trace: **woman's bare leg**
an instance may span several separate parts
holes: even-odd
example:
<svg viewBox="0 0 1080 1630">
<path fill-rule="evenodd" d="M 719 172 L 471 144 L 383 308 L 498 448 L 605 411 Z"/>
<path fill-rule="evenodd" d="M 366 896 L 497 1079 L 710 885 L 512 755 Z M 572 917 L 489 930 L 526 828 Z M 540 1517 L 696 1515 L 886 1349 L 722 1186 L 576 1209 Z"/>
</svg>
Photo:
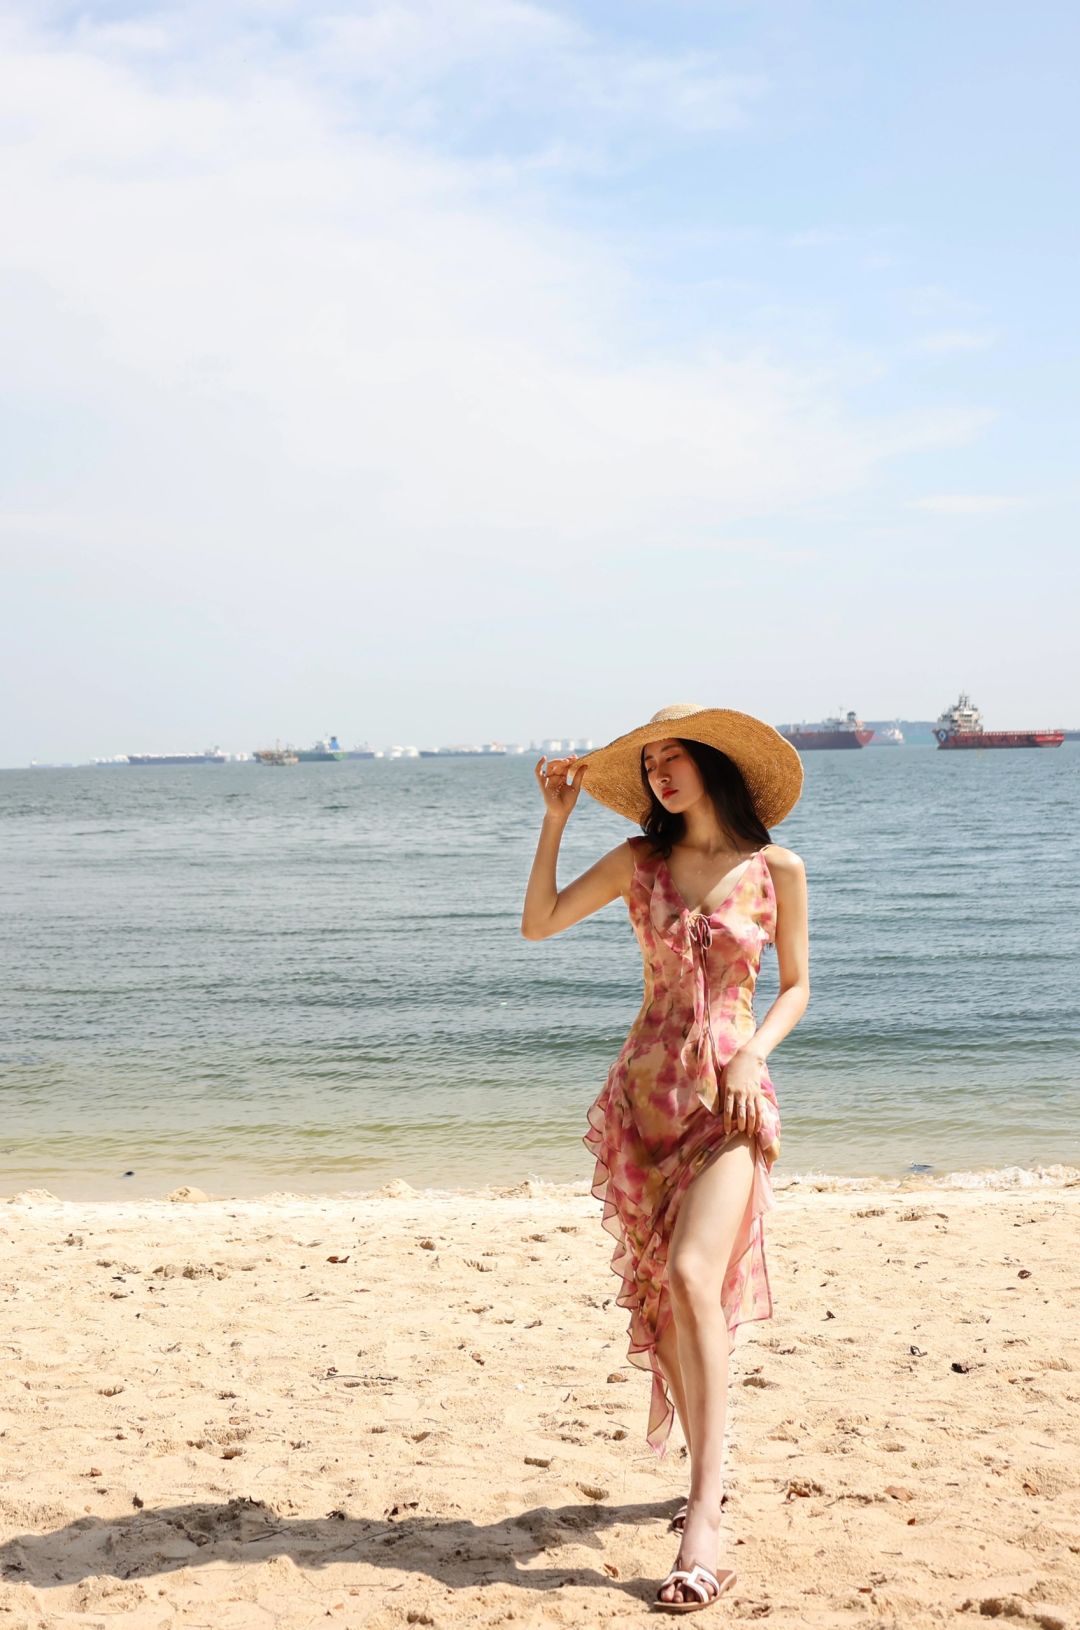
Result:
<svg viewBox="0 0 1080 1630">
<path fill-rule="evenodd" d="M 689 1453 L 692 1449 L 689 1426 L 689 1417 L 682 1377 L 678 1341 L 678 1333 L 675 1320 L 672 1316 L 656 1345 L 657 1356 L 669 1390 Z"/>
<path fill-rule="evenodd" d="M 691 1567 L 695 1562 L 715 1571 L 721 1510 L 723 1438 L 726 1412 L 730 1339 L 721 1304 L 721 1288 L 751 1196 L 755 1157 L 747 1134 L 737 1134 L 691 1184 L 683 1198 L 668 1251 L 668 1287 L 675 1318 L 679 1364 L 686 1405 L 691 1453 L 691 1481 L 689 1503 L 677 1567 Z M 661 1593 L 664 1601 L 699 1600 L 694 1593 L 672 1584 Z"/>
</svg>

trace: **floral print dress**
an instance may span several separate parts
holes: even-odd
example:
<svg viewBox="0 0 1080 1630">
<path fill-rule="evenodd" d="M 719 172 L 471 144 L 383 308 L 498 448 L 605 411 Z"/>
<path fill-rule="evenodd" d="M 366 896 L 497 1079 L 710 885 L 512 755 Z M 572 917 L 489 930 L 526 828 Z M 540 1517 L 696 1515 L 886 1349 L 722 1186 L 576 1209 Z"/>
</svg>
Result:
<svg viewBox="0 0 1080 1630">
<path fill-rule="evenodd" d="M 610 1264 L 622 1282 L 617 1304 L 629 1310 L 629 1360 L 653 1375 L 646 1441 L 663 1459 L 675 1410 L 655 1351 L 672 1315 L 666 1281 L 669 1244 L 682 1199 L 692 1181 L 736 1133 L 724 1134 L 721 1089 L 725 1064 L 756 1030 L 753 1001 L 762 945 L 775 939 L 776 900 L 763 849 L 745 861 L 725 901 L 708 914 L 690 910 L 676 888 L 665 861 L 642 836 L 631 840 L 635 862 L 627 903 L 644 962 L 644 1001 L 601 1093 L 589 1109 L 584 1143 L 596 1159 L 591 1193 L 603 1203 L 602 1225 L 618 1242 Z M 772 1082 L 763 1071 L 764 1109 L 754 1144 L 755 1166 L 751 1195 L 722 1286 L 721 1303 L 732 1342 L 739 1324 L 772 1316 L 772 1302 L 763 1243 L 763 1215 L 774 1203 L 769 1171 L 779 1149 L 780 1117 Z"/>
</svg>

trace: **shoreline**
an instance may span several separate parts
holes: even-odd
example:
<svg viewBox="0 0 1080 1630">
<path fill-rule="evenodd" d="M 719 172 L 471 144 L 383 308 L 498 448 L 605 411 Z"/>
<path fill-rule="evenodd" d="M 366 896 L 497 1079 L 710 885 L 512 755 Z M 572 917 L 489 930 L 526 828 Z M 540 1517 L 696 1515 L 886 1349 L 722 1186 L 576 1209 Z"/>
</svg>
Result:
<svg viewBox="0 0 1080 1630">
<path fill-rule="evenodd" d="M 242 1204 L 336 1200 L 344 1203 L 403 1197 L 442 1199 L 548 1197 L 568 1200 L 591 1196 L 588 1179 L 562 1182 L 531 1174 L 514 1183 L 440 1187 L 415 1185 L 397 1177 L 370 1188 L 311 1188 L 271 1187 L 261 1191 L 219 1191 L 198 1183 L 180 1183 L 167 1192 L 72 1195 L 60 1195 L 44 1184 L 29 1183 L 0 1191 L 0 1206 L 27 1203 L 77 1206 L 126 1206 L 181 1201 L 193 1193 L 203 1201 Z M 968 1192 L 980 1194 L 1038 1192 L 1080 1187 L 1080 1167 L 1057 1162 L 1044 1165 L 987 1167 L 938 1172 L 906 1173 L 893 1177 L 875 1175 L 855 1176 L 810 1170 L 785 1174 L 776 1164 L 770 1181 L 777 1196 L 813 1193 L 846 1195 L 936 1193 L 957 1194 Z"/>
</svg>

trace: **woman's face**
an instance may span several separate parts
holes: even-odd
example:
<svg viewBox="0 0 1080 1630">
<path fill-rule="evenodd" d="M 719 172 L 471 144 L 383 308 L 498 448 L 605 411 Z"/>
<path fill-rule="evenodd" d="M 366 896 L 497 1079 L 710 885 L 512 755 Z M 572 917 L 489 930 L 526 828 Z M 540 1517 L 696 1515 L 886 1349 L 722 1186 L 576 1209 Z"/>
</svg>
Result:
<svg viewBox="0 0 1080 1630">
<path fill-rule="evenodd" d="M 672 813 L 682 813 L 705 794 L 704 784 L 698 765 L 679 739 L 666 739 L 647 743 L 643 750 L 643 765 L 653 794 L 664 809 Z"/>
</svg>

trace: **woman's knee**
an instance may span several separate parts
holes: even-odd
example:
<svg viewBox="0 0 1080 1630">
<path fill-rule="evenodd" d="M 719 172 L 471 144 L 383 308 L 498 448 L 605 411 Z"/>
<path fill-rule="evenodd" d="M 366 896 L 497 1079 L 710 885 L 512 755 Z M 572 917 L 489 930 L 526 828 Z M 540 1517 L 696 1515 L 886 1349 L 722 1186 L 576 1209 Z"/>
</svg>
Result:
<svg viewBox="0 0 1080 1630">
<path fill-rule="evenodd" d="M 682 1307 L 703 1303 L 717 1296 L 721 1287 L 724 1266 L 697 1245 L 689 1244 L 671 1253 L 668 1262 L 668 1285 L 673 1302 Z"/>
</svg>

